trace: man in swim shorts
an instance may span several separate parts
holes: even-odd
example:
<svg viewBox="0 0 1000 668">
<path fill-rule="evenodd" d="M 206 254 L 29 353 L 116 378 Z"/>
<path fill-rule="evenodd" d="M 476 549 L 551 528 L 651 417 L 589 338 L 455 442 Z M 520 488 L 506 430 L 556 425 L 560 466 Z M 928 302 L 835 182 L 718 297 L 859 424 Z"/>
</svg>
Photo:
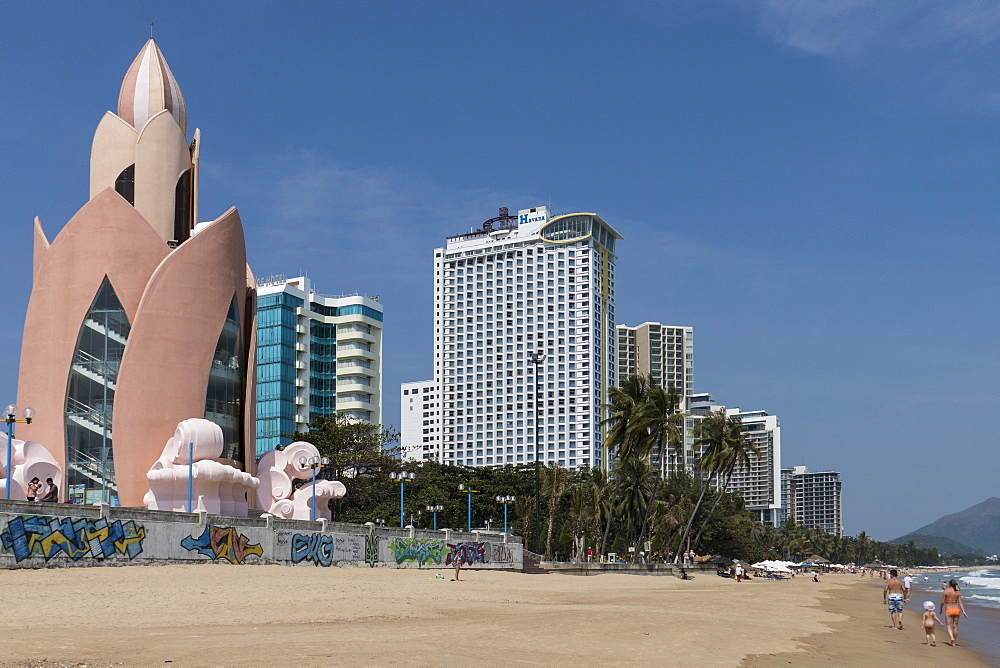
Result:
<svg viewBox="0 0 1000 668">
<path fill-rule="evenodd" d="M 898 578 L 898 572 L 895 568 L 889 571 L 890 578 L 887 581 L 883 591 L 883 598 L 888 607 L 892 626 L 901 630 L 903 629 L 902 618 L 903 607 L 905 602 L 906 590 L 903 581 Z"/>
</svg>

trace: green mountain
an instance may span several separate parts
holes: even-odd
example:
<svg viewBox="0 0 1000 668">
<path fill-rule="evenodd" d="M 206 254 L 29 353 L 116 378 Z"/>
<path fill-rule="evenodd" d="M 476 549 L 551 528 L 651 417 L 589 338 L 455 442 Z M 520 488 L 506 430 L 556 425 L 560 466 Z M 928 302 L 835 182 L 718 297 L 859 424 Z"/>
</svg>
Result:
<svg viewBox="0 0 1000 668">
<path fill-rule="evenodd" d="M 960 542 L 939 536 L 935 536 L 919 533 L 913 533 L 888 541 L 893 544 L 905 544 L 913 541 L 916 546 L 922 548 L 935 548 L 942 554 L 957 554 L 961 555 L 974 554 L 984 555 L 983 550 L 973 548 Z"/>
<path fill-rule="evenodd" d="M 907 542 L 912 538 L 916 543 L 916 536 L 938 537 L 955 541 L 962 547 L 968 546 L 989 555 L 1000 554 L 1000 498 L 995 497 L 956 513 L 945 516 L 904 536 L 890 541 L 894 543 Z M 933 545 L 943 552 L 947 551 L 935 545 Z"/>
</svg>

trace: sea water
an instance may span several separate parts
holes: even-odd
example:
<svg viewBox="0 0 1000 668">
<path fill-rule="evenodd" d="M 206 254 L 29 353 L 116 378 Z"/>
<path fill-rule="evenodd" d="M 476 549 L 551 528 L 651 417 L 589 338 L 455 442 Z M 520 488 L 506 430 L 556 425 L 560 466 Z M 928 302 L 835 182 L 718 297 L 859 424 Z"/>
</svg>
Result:
<svg viewBox="0 0 1000 668">
<path fill-rule="evenodd" d="M 1000 608 L 1000 569 L 984 569 L 963 573 L 957 573 L 950 576 L 959 581 L 959 586 L 964 598 L 967 602 L 989 607 Z"/>
</svg>

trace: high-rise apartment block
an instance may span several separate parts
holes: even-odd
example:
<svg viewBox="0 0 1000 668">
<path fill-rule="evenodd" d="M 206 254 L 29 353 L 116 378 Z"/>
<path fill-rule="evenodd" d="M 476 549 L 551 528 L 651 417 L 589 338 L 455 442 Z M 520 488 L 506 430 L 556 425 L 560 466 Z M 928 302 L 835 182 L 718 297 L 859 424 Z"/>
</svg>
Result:
<svg viewBox="0 0 1000 668">
<path fill-rule="evenodd" d="M 548 207 L 536 207 L 511 216 L 502 208 L 499 216 L 468 233 L 448 237 L 445 247 L 434 250 L 434 382 L 441 396 L 440 435 L 433 458 L 447 464 L 481 466 L 542 462 L 577 469 L 604 464 L 602 422 L 606 388 L 616 383 L 616 342 L 614 321 L 616 241 L 622 237 L 595 213 L 577 213 L 551 217 Z"/>
<path fill-rule="evenodd" d="M 403 383 L 401 387 L 400 447 L 402 459 L 412 461 L 436 460 L 439 455 L 441 436 L 441 401 L 440 388 L 433 380 Z"/>
<path fill-rule="evenodd" d="M 693 327 L 667 326 L 654 322 L 646 322 L 637 326 L 617 325 L 618 380 L 635 375 L 648 375 L 653 385 L 665 389 L 671 387 L 676 389 L 678 396 L 678 410 L 685 411 L 693 391 L 694 347 Z M 677 469 L 683 458 L 679 458 L 679 453 L 669 450 L 661 453 L 659 446 L 655 446 L 650 454 L 650 463 L 659 473 L 661 477 L 665 477 Z M 691 441 L 689 433 L 686 441 Z"/>
<path fill-rule="evenodd" d="M 680 326 L 668 326 L 655 322 L 647 322 L 635 327 L 624 325 L 617 325 L 618 379 L 640 374 L 649 375 L 653 384 L 664 389 L 673 386 L 681 397 L 681 409 L 685 404 L 686 399 L 694 393 L 694 336 L 692 327 Z"/>
<path fill-rule="evenodd" d="M 755 514 L 757 521 L 779 527 L 782 517 L 781 448 L 779 417 L 763 411 L 744 411 L 739 408 L 728 408 L 714 401 L 709 394 L 702 393 L 689 397 L 687 416 L 685 420 L 685 442 L 683 458 L 686 471 L 696 470 L 698 461 L 704 453 L 706 446 L 695 446 L 698 423 L 713 412 L 724 411 L 728 416 L 740 419 L 745 437 L 759 449 L 759 456 L 751 455 L 749 466 L 741 465 L 735 470 L 730 480 L 728 491 L 739 493 L 744 498 L 747 509 Z M 679 469 L 680 463 L 672 461 L 672 471 Z"/>
<path fill-rule="evenodd" d="M 808 528 L 821 530 L 839 537 L 843 535 L 841 482 L 839 472 L 809 472 L 805 465 L 781 469 L 782 495 L 784 502 L 784 519 L 791 519 Z"/>
<path fill-rule="evenodd" d="M 754 513 L 759 522 L 778 527 L 781 521 L 782 497 L 780 463 L 780 421 L 776 415 L 771 415 L 763 411 L 744 411 L 739 408 L 726 409 L 727 414 L 741 420 L 745 437 L 759 449 L 759 456 L 751 456 L 749 465 L 740 465 L 735 471 L 730 481 L 729 490 L 737 492 L 744 498 L 747 509 Z"/>
<path fill-rule="evenodd" d="M 257 300 L 257 378 L 256 449 L 258 454 L 293 441 L 286 435 L 303 430 L 318 416 L 339 413 L 372 422 L 382 422 L 382 344 L 383 310 L 378 298 L 355 295 L 333 297 L 317 294 L 307 276 L 287 279 L 283 276 L 274 276 L 260 282 Z"/>
</svg>

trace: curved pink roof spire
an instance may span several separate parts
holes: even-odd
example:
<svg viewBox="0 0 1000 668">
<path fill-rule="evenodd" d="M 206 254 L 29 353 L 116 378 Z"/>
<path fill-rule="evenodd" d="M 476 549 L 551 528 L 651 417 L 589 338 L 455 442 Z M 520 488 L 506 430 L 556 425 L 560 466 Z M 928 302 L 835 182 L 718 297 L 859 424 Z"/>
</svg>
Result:
<svg viewBox="0 0 1000 668">
<path fill-rule="evenodd" d="M 147 121 L 162 110 L 167 109 L 177 122 L 183 132 L 186 133 L 186 113 L 185 104 L 178 84 L 157 44 L 151 37 L 142 48 L 129 68 L 123 80 L 118 103 L 118 116 L 130 123 L 137 130 L 141 132 Z"/>
</svg>

